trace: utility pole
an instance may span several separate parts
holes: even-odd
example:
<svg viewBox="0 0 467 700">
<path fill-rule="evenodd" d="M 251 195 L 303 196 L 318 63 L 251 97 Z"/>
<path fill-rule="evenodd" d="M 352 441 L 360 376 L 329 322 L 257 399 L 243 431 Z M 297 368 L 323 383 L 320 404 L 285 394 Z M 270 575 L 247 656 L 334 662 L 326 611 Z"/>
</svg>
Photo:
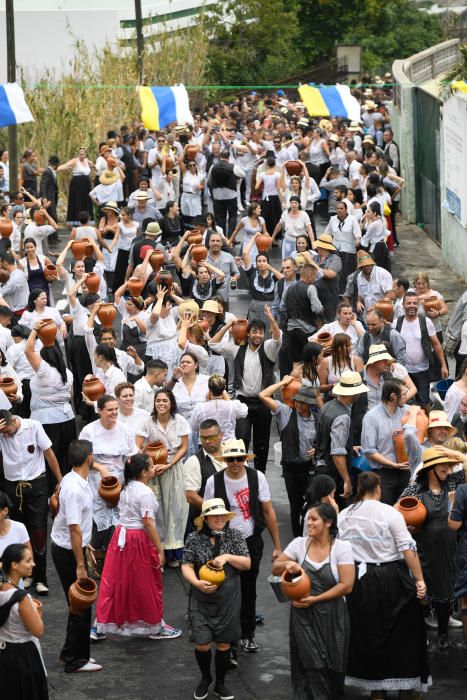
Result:
<svg viewBox="0 0 467 700">
<path fill-rule="evenodd" d="M 6 0 L 6 25 L 7 47 L 7 79 L 10 84 L 16 82 L 15 34 L 14 25 L 14 0 Z M 12 192 L 18 190 L 18 162 L 17 139 L 17 124 L 8 126 L 9 175 L 9 188 Z"/>
<path fill-rule="evenodd" d="M 142 19 L 141 0 L 135 0 L 135 14 L 136 28 L 137 50 L 137 68 L 139 84 L 142 85 L 143 81 L 143 65 L 144 47 L 143 24 Z"/>
</svg>

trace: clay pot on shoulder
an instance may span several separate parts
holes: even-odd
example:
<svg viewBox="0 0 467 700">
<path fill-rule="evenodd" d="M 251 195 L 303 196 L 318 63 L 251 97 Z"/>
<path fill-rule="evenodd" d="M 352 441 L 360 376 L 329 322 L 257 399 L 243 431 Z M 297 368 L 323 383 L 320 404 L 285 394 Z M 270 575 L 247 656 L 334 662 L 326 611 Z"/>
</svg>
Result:
<svg viewBox="0 0 467 700">
<path fill-rule="evenodd" d="M 70 587 L 68 593 L 70 612 L 75 615 L 80 615 L 87 609 L 92 606 L 97 599 L 97 586 L 96 582 L 89 578 L 79 581 L 75 581 Z"/>
<path fill-rule="evenodd" d="M 98 378 L 93 376 L 92 378 L 83 380 L 82 390 L 86 397 L 91 401 L 96 401 L 105 394 L 105 386 Z"/>
<path fill-rule="evenodd" d="M 67 326 L 72 324 L 73 320 L 73 318 L 71 314 L 63 314 L 62 317 L 62 319 Z"/>
<path fill-rule="evenodd" d="M 295 160 L 290 160 L 285 163 L 285 167 L 287 172 L 290 177 L 295 176 L 300 176 L 303 171 L 302 162 Z"/>
<path fill-rule="evenodd" d="M 85 285 L 89 293 L 96 294 L 98 293 L 100 287 L 101 279 L 97 273 L 92 272 L 87 275 L 85 282 Z"/>
<path fill-rule="evenodd" d="M 440 300 L 435 296 L 430 296 L 432 297 L 428 297 L 423 303 L 423 305 L 425 312 L 426 312 L 434 310 L 438 311 L 440 307 Z"/>
<path fill-rule="evenodd" d="M 238 345 L 244 345 L 247 343 L 248 325 L 248 321 L 245 319 L 237 319 L 233 324 L 230 331 L 235 344 Z"/>
<path fill-rule="evenodd" d="M 84 244 L 85 242 L 85 247 L 84 256 L 87 257 L 93 257 L 94 253 L 94 248 L 92 244 L 89 240 L 88 238 L 85 238 L 81 239 Z"/>
<path fill-rule="evenodd" d="M 161 269 L 156 276 L 155 280 L 156 286 L 160 286 L 165 287 L 167 295 L 169 295 L 172 289 L 173 281 L 173 277 L 171 273 L 167 270 Z"/>
<path fill-rule="evenodd" d="M 387 298 L 383 298 L 375 303 L 375 309 L 379 311 L 383 316 L 385 320 L 390 321 L 392 320 L 394 311 L 393 301 Z"/>
<path fill-rule="evenodd" d="M 153 442 L 148 442 L 144 448 L 144 453 L 148 455 L 152 460 L 154 464 L 167 464 L 168 456 L 168 451 L 166 447 L 163 442 L 159 441 Z"/>
<path fill-rule="evenodd" d="M 6 377 L 0 377 L 0 388 L 5 394 L 8 397 L 16 394 L 17 390 L 17 386 L 15 381 L 13 378 L 4 376 Z"/>
<path fill-rule="evenodd" d="M 175 165 L 175 162 L 173 158 L 169 156 L 166 156 L 166 161 L 165 159 L 166 167 L 166 172 L 173 169 Z"/>
<path fill-rule="evenodd" d="M 57 515 L 59 511 L 60 506 L 59 497 L 59 492 L 58 487 L 56 487 L 54 492 L 50 498 L 49 502 L 49 506 L 52 519 L 54 519 Z"/>
<path fill-rule="evenodd" d="M 109 170 L 113 170 L 118 164 L 118 161 L 116 157 L 112 155 L 108 156 L 107 156 L 106 160 L 107 164 Z"/>
<path fill-rule="evenodd" d="M 417 440 L 421 445 L 425 441 L 426 435 L 426 429 L 428 425 L 429 421 L 428 417 L 424 410 L 420 408 L 417 414 L 416 419 Z M 405 425 L 408 419 L 409 415 L 407 412 L 401 419 L 401 424 Z"/>
<path fill-rule="evenodd" d="M 158 272 L 161 268 L 164 262 L 164 253 L 160 250 L 155 249 L 151 254 L 149 258 L 149 263 L 154 272 Z"/>
<path fill-rule="evenodd" d="M 427 516 L 427 510 L 423 503 L 415 497 L 408 496 L 401 499 L 393 507 L 401 513 L 408 527 L 411 527 L 415 528 L 415 532 L 419 532 Z"/>
<path fill-rule="evenodd" d="M 42 211 L 35 211 L 33 215 L 33 219 L 37 226 L 41 226 L 46 224 L 47 220 L 46 216 L 45 215 Z"/>
<path fill-rule="evenodd" d="M 8 281 L 10 277 L 10 273 L 8 271 L 1 268 L 0 269 L 0 284 L 4 284 Z"/>
<path fill-rule="evenodd" d="M 6 219 L 1 219 L 0 222 L 0 236 L 3 238 L 9 238 L 13 230 L 13 223 L 10 221 Z"/>
<path fill-rule="evenodd" d="M 332 344 L 333 337 L 331 333 L 327 332 L 322 332 L 317 335 L 317 341 L 323 348 L 327 348 L 331 346 Z"/>
<path fill-rule="evenodd" d="M 207 248 L 205 246 L 201 245 L 196 245 L 192 248 L 191 255 L 191 256 L 194 261 L 199 263 L 203 261 L 207 258 L 208 252 Z"/>
<path fill-rule="evenodd" d="M 121 490 L 121 485 L 117 477 L 112 476 L 102 478 L 98 488 L 98 494 L 105 502 L 108 507 L 112 508 L 117 506 L 119 501 Z"/>
<path fill-rule="evenodd" d="M 52 347 L 55 345 L 55 341 L 58 329 L 56 323 L 51 319 L 43 319 L 42 324 L 38 331 L 38 335 L 45 348 L 46 347 Z"/>
<path fill-rule="evenodd" d="M 127 287 L 129 292 L 130 292 L 131 296 L 136 297 L 140 296 L 145 286 L 143 280 L 137 277 L 133 276 L 129 278 Z"/>
<path fill-rule="evenodd" d="M 57 267 L 53 264 L 47 264 L 44 269 L 44 276 L 47 282 L 52 282 L 56 280 L 57 280 L 58 276 L 57 271 Z"/>
<path fill-rule="evenodd" d="M 259 254 L 260 253 L 266 253 L 270 248 L 272 244 L 272 237 L 267 234 L 261 234 L 255 238 L 255 243 Z"/>
<path fill-rule="evenodd" d="M 197 230 L 193 230 L 193 232 L 189 234 L 188 238 L 187 236 L 187 241 L 189 245 L 201 245 L 203 241 L 203 237 L 202 233 Z"/>
<path fill-rule="evenodd" d="M 213 561 L 211 560 L 199 568 L 199 579 L 206 581 L 213 585 L 219 586 L 224 582 L 225 578 L 225 573 L 223 567 L 218 567 L 214 566 Z"/>
<path fill-rule="evenodd" d="M 86 239 L 83 239 L 75 241 L 77 240 L 72 241 L 71 247 L 71 251 L 72 255 L 75 260 L 83 260 L 85 256 L 86 250 L 88 243 Z"/>
<path fill-rule="evenodd" d="M 195 161 L 196 157 L 198 153 L 198 147 L 193 145 L 187 147 L 186 152 L 186 159 L 189 161 Z"/>
<path fill-rule="evenodd" d="M 103 328 L 112 328 L 113 321 L 116 316 L 116 309 L 112 303 L 108 303 L 104 304 L 100 304 L 97 314 Z"/>
<path fill-rule="evenodd" d="M 282 387 L 281 392 L 282 400 L 285 404 L 291 408 L 294 408 L 294 398 L 301 386 L 301 382 L 293 378 L 289 383 Z"/>
<path fill-rule="evenodd" d="M 299 600 L 310 595 L 311 585 L 309 577 L 305 571 L 301 568 L 300 573 L 291 573 L 284 571 L 281 578 L 281 584 L 283 593 L 291 600 Z"/>
</svg>

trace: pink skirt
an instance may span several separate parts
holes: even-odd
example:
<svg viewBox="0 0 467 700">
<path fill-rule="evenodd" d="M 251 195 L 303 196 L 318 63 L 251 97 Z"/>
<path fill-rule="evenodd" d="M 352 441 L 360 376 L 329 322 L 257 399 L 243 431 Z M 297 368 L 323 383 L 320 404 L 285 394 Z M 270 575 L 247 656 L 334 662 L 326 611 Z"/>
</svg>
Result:
<svg viewBox="0 0 467 700">
<path fill-rule="evenodd" d="M 159 556 L 145 530 L 136 530 L 126 529 L 126 541 L 122 549 L 117 545 L 121 526 L 117 526 L 107 551 L 99 592 L 96 612 L 98 632 L 111 633 L 126 636 L 146 636 L 159 633 L 164 624 L 163 617 L 162 576 L 159 564 Z"/>
</svg>

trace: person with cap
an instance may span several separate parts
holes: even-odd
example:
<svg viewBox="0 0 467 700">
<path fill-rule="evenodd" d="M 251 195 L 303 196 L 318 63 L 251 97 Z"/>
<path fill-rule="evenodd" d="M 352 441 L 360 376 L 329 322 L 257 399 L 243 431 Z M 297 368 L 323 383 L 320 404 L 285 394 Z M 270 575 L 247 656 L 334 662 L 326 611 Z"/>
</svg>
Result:
<svg viewBox="0 0 467 700">
<path fill-rule="evenodd" d="M 310 263 L 317 268 L 317 273 L 314 285 L 317 291 L 319 299 L 322 305 L 322 315 L 325 323 L 331 323 L 335 320 L 339 299 L 339 281 L 343 264 L 341 258 L 333 241 L 333 237 L 327 233 L 323 233 L 313 243 L 313 249 L 317 251 L 318 255 L 318 259 Z"/>
<path fill-rule="evenodd" d="M 352 302 L 352 305 L 357 314 L 362 317 L 369 310 L 374 306 L 376 302 L 386 297 L 391 298 L 392 294 L 393 282 L 391 274 L 386 270 L 376 265 L 374 260 L 370 254 L 360 249 L 357 253 L 357 270 L 348 276 L 344 296 L 348 300 Z"/>
<path fill-rule="evenodd" d="M 312 406 L 317 406 L 316 390 L 310 387 L 301 386 L 298 391 L 293 397 L 293 408 L 273 398 L 274 393 L 280 390 L 291 382 L 293 378 L 286 374 L 280 382 L 273 384 L 258 394 L 260 399 L 276 419 L 282 446 L 282 456 L 281 460 L 282 472 L 289 501 L 293 537 L 299 537 L 301 533 L 300 518 L 304 496 L 310 479 L 315 451 L 316 437 L 316 427 Z"/>
<path fill-rule="evenodd" d="M 408 459 L 401 460 L 397 458 L 395 443 L 396 436 L 402 433 L 402 420 L 407 413 L 406 396 L 407 390 L 400 380 L 392 379 L 386 379 L 382 387 L 381 396 L 381 403 L 372 407 L 363 418 L 361 438 L 362 450 L 372 468 L 378 471 L 381 482 L 381 501 L 389 505 L 394 505 L 409 482 L 410 476 Z"/>
<path fill-rule="evenodd" d="M 130 249 L 125 279 L 131 277 L 137 266 L 142 264 L 146 258 L 150 253 L 150 249 L 157 249 L 163 252 L 167 255 L 166 249 L 160 241 L 160 237 L 162 233 L 161 227 L 157 221 L 149 220 L 143 232 L 142 236 L 137 236 L 134 240 Z"/>
<path fill-rule="evenodd" d="M 154 221 L 161 221 L 163 217 L 159 211 L 154 205 L 150 203 L 147 191 L 140 191 L 136 196 L 136 207 L 132 214 L 132 220 L 138 224 L 139 231 L 141 232 L 143 227 L 143 223 L 145 219 L 151 219 Z"/>
<path fill-rule="evenodd" d="M 211 644 L 215 643 L 215 679 L 214 694 L 223 700 L 233 700 L 235 696 L 225 685 L 225 677 L 230 665 L 230 650 L 231 642 L 239 638 L 241 632 L 240 615 L 242 600 L 239 575 L 247 573 L 252 565 L 247 545 L 241 531 L 228 526 L 235 517 L 235 513 L 231 512 L 222 498 L 215 497 L 204 500 L 201 513 L 195 520 L 197 531 L 190 534 L 185 545 L 182 569 L 182 574 L 190 586 L 188 614 L 195 647 L 195 655 L 202 676 L 193 696 L 197 700 L 204 700 L 208 697 L 209 687 L 212 683 L 211 666 Z M 204 579 L 201 568 L 209 562 L 210 566 L 223 572 L 225 577 L 221 583 L 215 584 Z"/>
<path fill-rule="evenodd" d="M 316 474 L 325 473 L 335 479 L 338 491 L 336 496 L 338 504 L 342 505 L 352 494 L 350 471 L 353 449 L 352 405 L 358 401 L 361 395 L 369 392 L 359 372 L 348 371 L 343 373 L 339 383 L 333 387 L 333 393 L 336 397 L 324 405 L 319 416 L 316 443 Z"/>
<path fill-rule="evenodd" d="M 360 321 L 358 321 L 349 302 L 343 301 L 337 307 L 336 320 L 326 323 L 312 336 L 308 340 L 316 343 L 318 334 L 322 332 L 328 332 L 333 336 L 339 333 L 344 333 L 349 336 L 351 343 L 351 354 L 357 354 L 357 347 L 359 340 L 364 334 L 364 329 Z M 323 303 L 323 316 L 326 310 Z M 319 296 L 319 287 L 318 294 Z"/>
<path fill-rule="evenodd" d="M 254 653 L 260 650 L 255 640 L 256 616 L 256 583 L 264 547 L 261 531 L 267 527 L 273 543 L 272 559 L 275 560 L 281 552 L 278 524 L 272 502 L 268 483 L 263 473 L 245 465 L 245 461 L 253 459 L 254 455 L 248 454 L 243 440 L 232 439 L 224 442 L 222 448 L 222 458 L 226 464 L 226 469 L 218 472 L 207 479 L 205 491 L 205 501 L 214 498 L 222 498 L 228 510 L 233 512 L 232 527 L 237 528 L 245 539 L 251 560 L 251 569 L 241 572 L 241 646 L 246 653 Z"/>
<path fill-rule="evenodd" d="M 438 638 L 438 649 L 449 650 L 448 627 L 455 600 L 453 587 L 455 575 L 456 534 L 448 525 L 448 518 L 456 488 L 467 481 L 467 463 L 465 455 L 441 446 L 427 448 L 423 454 L 423 461 L 413 481 L 401 494 L 401 498 L 409 496 L 417 498 L 426 508 L 426 517 L 420 530 L 415 536 L 424 577 L 426 581 L 428 599 L 437 616 Z M 462 467 L 458 468 L 460 462 Z"/>
<path fill-rule="evenodd" d="M 422 409 L 416 405 L 410 405 L 408 413 L 408 418 L 404 425 L 404 440 L 412 475 L 422 461 L 425 450 L 431 447 L 441 447 L 447 439 L 456 435 L 457 431 L 449 421 L 447 415 L 444 411 L 436 410 L 430 410 L 428 417 L 428 423 L 425 430 L 424 440 L 420 443 L 418 434 L 419 428 L 417 425 L 417 416 Z"/>
<path fill-rule="evenodd" d="M 345 685 L 363 691 L 371 692 L 371 700 L 385 700 L 387 691 L 399 691 L 399 700 L 422 700 L 421 691 L 430 683 L 427 649 L 427 640 L 421 601 L 425 597 L 427 588 L 414 541 L 401 514 L 394 508 L 381 502 L 380 476 L 374 472 L 363 472 L 358 476 L 355 501 L 338 515 L 339 540 L 352 544 L 356 573 L 356 578 L 352 591 L 346 598 L 350 621 L 349 657 L 346 672 Z"/>
<path fill-rule="evenodd" d="M 442 378 L 447 380 L 449 373 L 442 347 L 431 319 L 418 313 L 419 300 L 416 292 L 409 290 L 405 295 L 403 304 L 404 315 L 393 321 L 393 327 L 400 333 L 406 344 L 406 366 L 410 377 L 417 388 L 417 395 L 419 403 L 425 405 L 429 403 L 430 380 L 439 378 L 434 376 L 434 355 L 436 355 L 440 365 Z"/>
<path fill-rule="evenodd" d="M 332 236 L 332 242 L 340 256 L 342 262 L 342 266 L 339 277 L 339 291 L 342 295 L 344 291 L 348 276 L 355 271 L 357 246 L 359 245 L 361 237 L 361 231 L 356 217 L 349 213 L 347 203 L 339 200 L 336 204 L 336 214 L 330 218 L 324 233 Z"/>
<path fill-rule="evenodd" d="M 142 192 L 147 193 L 149 198 L 148 200 L 149 204 L 153 206 L 157 206 L 158 201 L 156 196 L 152 187 L 146 178 L 141 178 L 138 183 L 138 188 L 130 194 L 128 199 L 127 206 L 133 209 L 136 209 L 137 203 L 136 196 Z"/>
<path fill-rule="evenodd" d="M 57 218 L 58 187 L 57 178 L 57 169 L 60 163 L 59 158 L 55 155 L 51 155 L 48 160 L 48 165 L 42 173 L 40 180 L 40 197 L 48 202 L 47 209 L 52 219 L 56 222 Z"/>
</svg>

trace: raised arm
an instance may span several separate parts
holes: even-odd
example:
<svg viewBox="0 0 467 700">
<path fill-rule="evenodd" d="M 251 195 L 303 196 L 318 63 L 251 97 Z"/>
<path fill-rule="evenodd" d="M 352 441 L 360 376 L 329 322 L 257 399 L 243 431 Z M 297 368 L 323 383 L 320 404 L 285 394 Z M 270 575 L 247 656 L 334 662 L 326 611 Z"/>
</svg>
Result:
<svg viewBox="0 0 467 700">
<path fill-rule="evenodd" d="M 282 387 L 287 385 L 293 378 L 288 375 L 284 375 L 284 377 L 278 382 L 274 384 L 267 387 L 258 394 L 258 397 L 267 408 L 272 412 L 276 412 L 278 408 L 278 404 L 272 397 L 276 391 L 279 391 Z"/>
<path fill-rule="evenodd" d="M 35 350 L 35 343 L 37 339 L 38 335 L 37 331 L 41 324 L 41 322 L 39 321 L 35 323 L 33 328 L 26 342 L 24 349 L 24 353 L 29 363 L 34 371 L 37 372 L 39 368 L 41 361 L 41 357 L 39 353 Z"/>
</svg>

